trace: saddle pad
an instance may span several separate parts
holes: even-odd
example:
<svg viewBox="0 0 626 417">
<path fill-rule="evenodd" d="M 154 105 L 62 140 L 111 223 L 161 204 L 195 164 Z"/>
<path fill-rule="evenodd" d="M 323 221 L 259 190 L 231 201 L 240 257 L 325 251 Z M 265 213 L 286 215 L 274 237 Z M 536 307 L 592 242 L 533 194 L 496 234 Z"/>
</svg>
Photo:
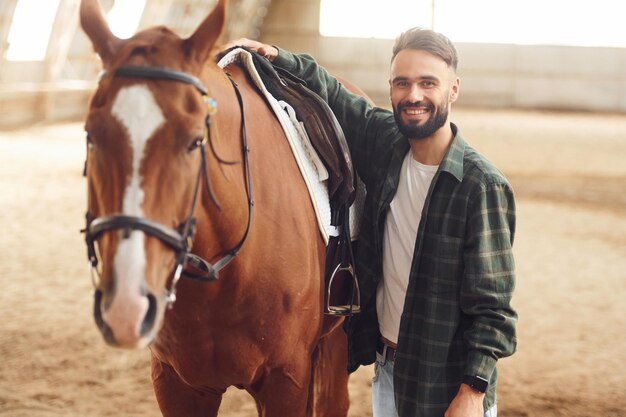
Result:
<svg viewBox="0 0 626 417">
<path fill-rule="evenodd" d="M 294 110 L 288 103 L 276 100 L 266 89 L 254 65 L 251 53 L 240 48 L 229 51 L 217 64 L 222 68 L 234 63 L 239 63 L 249 74 L 254 83 L 265 97 L 276 115 L 286 136 L 308 190 L 316 215 L 320 231 L 327 245 L 329 237 L 338 235 L 337 228 L 330 224 L 331 216 L 330 203 L 327 183 L 328 173 L 309 140 L 305 130 L 301 123 L 296 119 Z M 365 198 L 365 186 L 357 176 L 356 198 L 350 209 L 350 232 L 353 240 L 358 238 L 358 228 Z"/>
</svg>

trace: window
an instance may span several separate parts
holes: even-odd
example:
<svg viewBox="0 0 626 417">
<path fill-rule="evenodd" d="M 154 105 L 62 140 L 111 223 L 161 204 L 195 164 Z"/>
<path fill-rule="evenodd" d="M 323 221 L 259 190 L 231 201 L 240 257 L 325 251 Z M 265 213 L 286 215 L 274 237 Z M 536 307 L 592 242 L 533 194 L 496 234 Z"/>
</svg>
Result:
<svg viewBox="0 0 626 417">
<path fill-rule="evenodd" d="M 127 0 L 116 0 L 113 6 L 107 15 L 107 20 L 110 26 L 111 31 L 118 37 L 123 38 L 129 38 L 135 33 L 139 25 L 142 14 L 145 7 L 145 0 L 135 0 L 131 1 Z"/>
<path fill-rule="evenodd" d="M 60 0 L 18 0 L 9 31 L 8 38 L 9 45 L 6 55 L 6 59 L 12 61 L 40 61 L 45 59 L 54 22 L 60 2 Z M 113 6 L 107 15 L 107 19 L 113 33 L 120 38 L 127 38 L 133 35 L 136 31 L 145 6 L 145 0 L 116 0 Z"/>
<path fill-rule="evenodd" d="M 446 34 L 454 41 L 486 43 L 509 43 L 531 45 L 549 44 L 554 45 L 626 47 L 626 32 L 623 25 L 623 15 L 621 3 L 614 0 L 577 1 L 565 0 L 477 0 L 470 2 L 463 0 L 437 0 L 435 8 L 435 29 Z"/>
<path fill-rule="evenodd" d="M 626 31 L 623 27 L 622 3 L 614 0 L 595 0 L 591 2 L 576 2 L 568 0 L 387 0 L 383 2 L 372 0 L 321 0 L 320 34 L 327 36 L 393 38 L 409 27 L 419 26 L 432 28 L 445 34 L 456 42 L 532 44 L 620 47 L 626 47 Z"/>
<path fill-rule="evenodd" d="M 400 32 L 411 27 L 418 26 L 430 27 L 432 18 L 431 2 L 414 0 L 387 0 L 383 2 L 376 0 L 321 0 L 320 7 L 320 33 L 325 36 L 380 38 L 395 38 Z"/>
<path fill-rule="evenodd" d="M 59 0 L 19 0 L 16 7 L 8 34 L 8 41 L 9 45 L 6 55 L 7 60 L 14 61 L 40 61 L 45 59 L 53 24 L 55 19 L 59 4 Z"/>
</svg>

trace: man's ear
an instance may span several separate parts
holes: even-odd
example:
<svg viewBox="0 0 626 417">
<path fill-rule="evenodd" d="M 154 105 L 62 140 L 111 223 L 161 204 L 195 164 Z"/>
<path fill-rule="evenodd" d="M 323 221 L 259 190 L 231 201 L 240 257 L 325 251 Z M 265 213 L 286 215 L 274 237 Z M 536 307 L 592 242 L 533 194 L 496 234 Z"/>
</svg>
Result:
<svg viewBox="0 0 626 417">
<path fill-rule="evenodd" d="M 456 101 L 458 97 L 460 86 L 460 78 L 456 77 L 450 89 L 449 100 L 450 104 Z"/>
</svg>

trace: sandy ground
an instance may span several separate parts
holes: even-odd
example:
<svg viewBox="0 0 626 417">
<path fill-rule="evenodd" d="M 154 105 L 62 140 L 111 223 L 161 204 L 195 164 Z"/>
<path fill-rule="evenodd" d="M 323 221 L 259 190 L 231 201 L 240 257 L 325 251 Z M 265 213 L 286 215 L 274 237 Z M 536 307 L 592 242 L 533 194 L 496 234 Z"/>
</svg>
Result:
<svg viewBox="0 0 626 417">
<path fill-rule="evenodd" d="M 500 362 L 499 412 L 501 417 L 596 417 L 626 416 L 626 183 L 626 116 L 502 111 L 456 110 L 453 118 L 461 127 L 465 138 L 497 164 L 513 182 L 518 202 L 518 226 L 515 248 L 518 270 L 518 285 L 513 304 L 520 313 L 518 354 Z M 82 227 L 85 204 L 85 184 L 81 174 L 85 148 L 81 124 L 72 123 L 0 134 L 0 416 L 159 416 L 149 377 L 148 351 L 123 351 L 106 348 L 92 320 L 92 290 L 85 259 L 85 248 L 78 231 Z M 373 369 L 367 366 L 351 377 L 352 417 L 370 416 L 370 381 Z M 244 392 L 228 390 L 220 415 L 235 417 L 256 416 L 254 405 Z"/>
</svg>

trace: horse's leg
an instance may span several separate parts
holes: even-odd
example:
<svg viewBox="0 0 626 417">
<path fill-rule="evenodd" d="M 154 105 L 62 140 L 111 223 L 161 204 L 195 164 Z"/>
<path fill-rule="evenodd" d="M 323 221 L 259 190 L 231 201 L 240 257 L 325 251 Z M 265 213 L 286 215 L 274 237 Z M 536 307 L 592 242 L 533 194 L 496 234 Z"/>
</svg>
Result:
<svg viewBox="0 0 626 417">
<path fill-rule="evenodd" d="M 211 393 L 197 391 L 191 388 L 182 382 L 170 366 L 161 362 L 153 356 L 152 359 L 152 377 L 155 395 L 157 399 L 163 417 L 216 417 L 222 398 L 223 391 Z"/>
<path fill-rule="evenodd" d="M 309 396 L 311 376 L 311 364 L 309 355 L 294 354 L 293 361 L 273 369 L 252 387 L 247 388 L 248 392 L 254 397 L 260 417 L 307 417 L 307 403 Z"/>
<path fill-rule="evenodd" d="M 349 376 L 347 369 L 347 336 L 340 325 L 332 327 L 332 330 L 319 341 L 314 357 L 314 375 L 313 382 L 315 417 L 347 417 L 349 406 L 348 380 Z"/>
</svg>

